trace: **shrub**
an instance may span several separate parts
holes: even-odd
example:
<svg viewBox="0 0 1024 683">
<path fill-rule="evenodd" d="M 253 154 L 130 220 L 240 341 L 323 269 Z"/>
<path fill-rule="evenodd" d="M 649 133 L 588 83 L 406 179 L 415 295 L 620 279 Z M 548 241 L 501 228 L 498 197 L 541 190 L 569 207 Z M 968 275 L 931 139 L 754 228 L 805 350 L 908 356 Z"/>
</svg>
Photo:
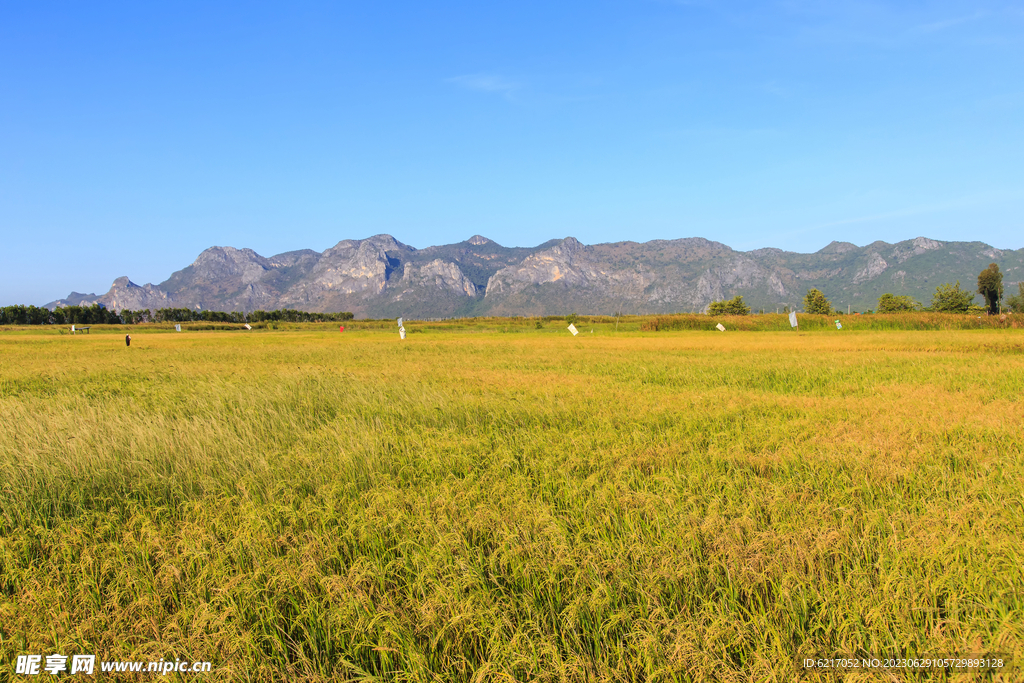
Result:
<svg viewBox="0 0 1024 683">
<path fill-rule="evenodd" d="M 909 296 L 901 295 L 894 295 L 890 293 L 885 293 L 879 298 L 877 309 L 879 313 L 890 313 L 914 311 L 919 309 L 921 304 Z"/>
<path fill-rule="evenodd" d="M 959 281 L 956 281 L 955 285 L 945 284 L 938 286 L 932 300 L 930 310 L 938 312 L 957 313 L 967 313 L 973 302 L 974 297 L 973 293 L 967 292 L 961 288 Z"/>
<path fill-rule="evenodd" d="M 751 310 L 750 307 L 744 304 L 742 296 L 737 296 L 732 299 L 712 302 L 708 308 L 708 315 L 749 315 Z"/>
<path fill-rule="evenodd" d="M 1011 312 L 1016 313 L 1024 313 L 1024 281 L 1018 283 L 1019 294 L 1007 297 L 1006 303 Z"/>
</svg>

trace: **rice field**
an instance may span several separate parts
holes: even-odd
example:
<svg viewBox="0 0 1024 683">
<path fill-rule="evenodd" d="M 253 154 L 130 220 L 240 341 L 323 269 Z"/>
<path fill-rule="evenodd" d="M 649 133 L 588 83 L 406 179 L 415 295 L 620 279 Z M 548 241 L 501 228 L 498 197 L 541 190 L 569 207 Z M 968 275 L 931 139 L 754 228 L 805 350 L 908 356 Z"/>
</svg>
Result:
<svg viewBox="0 0 1024 683">
<path fill-rule="evenodd" d="M 32 680 L 13 673 L 18 654 L 95 653 L 100 660 L 210 660 L 212 673 L 159 676 L 170 681 L 605 681 L 1024 680 L 1024 333 L 1019 329 L 644 332 L 608 319 L 581 323 L 575 339 L 557 322 L 479 326 L 409 323 L 405 342 L 388 326 L 195 331 L 179 334 L 133 327 L 130 349 L 116 328 L 78 337 L 29 328 L 0 332 L 0 679 Z M 954 657 L 996 653 L 1018 662 L 1000 673 L 808 671 L 799 662 L 822 657 Z M 155 680 L 145 673 L 110 675 L 111 680 Z"/>
</svg>

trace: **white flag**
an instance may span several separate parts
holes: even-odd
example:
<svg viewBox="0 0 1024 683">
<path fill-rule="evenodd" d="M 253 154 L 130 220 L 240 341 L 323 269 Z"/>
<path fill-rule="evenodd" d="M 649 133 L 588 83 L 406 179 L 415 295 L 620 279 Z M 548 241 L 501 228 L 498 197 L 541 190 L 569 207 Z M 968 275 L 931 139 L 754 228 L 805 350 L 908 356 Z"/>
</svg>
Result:
<svg viewBox="0 0 1024 683">
<path fill-rule="evenodd" d="M 246 323 L 244 326 L 247 330 L 251 330 L 252 328 L 250 324 Z"/>
<path fill-rule="evenodd" d="M 74 333 L 76 330 L 74 323 L 71 327 L 71 331 Z"/>
<path fill-rule="evenodd" d="M 798 326 L 796 312 L 792 311 L 789 315 L 789 320 L 792 328 L 796 328 Z"/>
<path fill-rule="evenodd" d="M 401 328 L 403 327 L 403 319 L 404 318 L 400 317 L 397 319 L 398 327 Z"/>
<path fill-rule="evenodd" d="M 175 330 L 178 332 L 181 332 L 181 326 L 180 324 L 176 324 L 175 326 Z"/>
<path fill-rule="evenodd" d="M 404 328 L 405 327 L 400 327 L 399 330 L 400 335 L 400 339 L 404 340 L 406 337 L 406 332 Z"/>
<path fill-rule="evenodd" d="M 571 332 L 574 337 L 578 334 L 578 331 L 573 324 L 570 324 L 567 329 Z"/>
<path fill-rule="evenodd" d="M 726 331 L 726 328 L 720 323 L 716 325 L 716 328 L 720 331 Z"/>
</svg>

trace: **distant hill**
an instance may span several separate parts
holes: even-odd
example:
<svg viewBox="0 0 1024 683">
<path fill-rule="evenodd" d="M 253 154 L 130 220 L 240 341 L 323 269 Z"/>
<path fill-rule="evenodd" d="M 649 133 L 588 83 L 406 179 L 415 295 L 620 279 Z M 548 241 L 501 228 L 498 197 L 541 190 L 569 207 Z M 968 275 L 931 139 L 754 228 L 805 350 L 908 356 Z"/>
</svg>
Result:
<svg viewBox="0 0 1024 683">
<path fill-rule="evenodd" d="M 703 238 L 584 245 L 570 236 L 531 248 L 507 248 L 479 235 L 461 243 L 415 249 L 385 234 L 361 240 L 344 240 L 322 253 L 303 249 L 266 258 L 249 249 L 212 246 L 161 284 L 138 286 L 126 277 L 117 278 L 108 292 L 100 296 L 75 293 L 46 307 L 100 303 L 116 310 L 176 307 L 227 311 L 290 308 L 311 311 L 351 311 L 358 317 L 404 317 L 415 319 L 481 315 L 554 315 L 572 313 L 654 313 L 705 310 L 710 302 L 741 295 L 754 310 L 799 307 L 808 288 L 819 288 L 840 309 L 866 310 L 874 308 L 881 293 L 910 295 L 928 305 L 937 285 L 958 280 L 967 289 L 974 290 L 978 273 L 991 262 L 999 263 L 1008 290 L 1024 277 L 1024 250 L 1000 250 L 980 242 L 942 242 L 922 237 L 894 244 L 878 241 L 863 247 L 837 241 L 810 255 L 769 248 L 743 252 Z"/>
</svg>

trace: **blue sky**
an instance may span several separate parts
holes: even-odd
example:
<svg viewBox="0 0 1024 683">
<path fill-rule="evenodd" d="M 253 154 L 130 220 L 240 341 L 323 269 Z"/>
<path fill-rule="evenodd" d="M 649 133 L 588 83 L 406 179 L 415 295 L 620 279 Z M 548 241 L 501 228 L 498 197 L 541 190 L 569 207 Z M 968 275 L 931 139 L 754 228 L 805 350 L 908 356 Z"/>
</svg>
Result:
<svg viewBox="0 0 1024 683">
<path fill-rule="evenodd" d="M 102 293 L 123 274 L 139 284 L 162 281 L 211 245 L 249 247 L 266 256 L 386 232 L 415 247 L 460 241 L 478 233 L 513 247 L 571 235 L 586 243 L 702 236 L 745 250 L 766 246 L 813 252 L 835 239 L 861 244 L 917 237 L 984 241 L 1001 248 L 1024 248 L 1024 2 L 735 2 L 644 0 L 335 3 L 0 2 L 0 305 L 45 302 L 77 291 Z"/>
</svg>

